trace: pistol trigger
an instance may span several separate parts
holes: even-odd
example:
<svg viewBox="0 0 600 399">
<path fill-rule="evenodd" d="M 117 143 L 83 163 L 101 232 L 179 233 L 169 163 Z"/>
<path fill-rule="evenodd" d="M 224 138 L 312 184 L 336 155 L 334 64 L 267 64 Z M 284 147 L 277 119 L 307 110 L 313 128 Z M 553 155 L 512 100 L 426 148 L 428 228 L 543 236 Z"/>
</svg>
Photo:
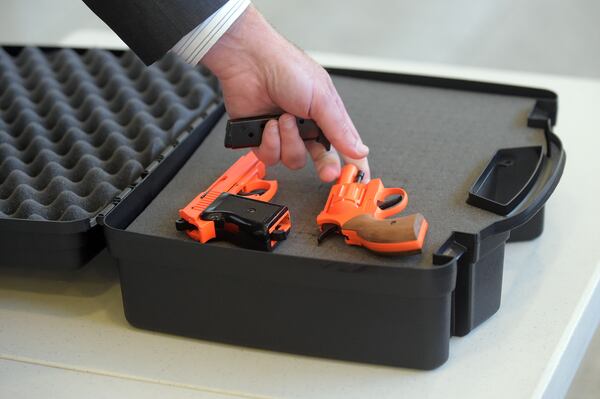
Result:
<svg viewBox="0 0 600 399">
<path fill-rule="evenodd" d="M 332 235 L 340 232 L 340 228 L 338 225 L 334 224 L 326 223 L 321 226 L 321 232 L 318 237 L 317 240 L 318 245 L 326 238 Z"/>
<path fill-rule="evenodd" d="M 249 191 L 250 192 L 240 191 L 238 194 L 238 195 L 243 196 L 258 196 L 262 195 L 267 192 L 267 189 L 264 189 L 260 188 L 262 189 L 257 189 Z"/>
<path fill-rule="evenodd" d="M 402 195 L 398 194 L 393 194 L 383 199 L 385 200 L 378 200 L 377 202 L 377 206 L 382 210 L 384 210 L 392 207 L 396 205 L 402 201 L 403 197 Z"/>
</svg>

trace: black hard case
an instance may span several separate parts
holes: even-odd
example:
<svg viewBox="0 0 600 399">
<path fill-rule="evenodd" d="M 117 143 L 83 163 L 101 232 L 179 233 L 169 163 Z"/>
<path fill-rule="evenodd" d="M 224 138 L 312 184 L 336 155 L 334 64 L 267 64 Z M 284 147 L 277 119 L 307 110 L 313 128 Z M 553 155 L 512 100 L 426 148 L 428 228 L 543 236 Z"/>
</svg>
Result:
<svg viewBox="0 0 600 399">
<path fill-rule="evenodd" d="M 50 223 L 1 219 L 2 253 L 14 263 L 76 267 L 82 265 L 103 247 L 105 237 L 110 253 L 118 261 L 126 319 L 136 327 L 222 342 L 294 353 L 412 368 L 433 369 L 447 361 L 450 336 L 464 336 L 496 312 L 500 305 L 504 249 L 506 242 L 532 240 L 543 232 L 544 205 L 560 179 L 565 161 L 565 153 L 559 139 L 552 131 L 557 112 L 557 96 L 551 91 L 496 84 L 410 75 L 351 70 L 331 69 L 332 75 L 356 77 L 375 81 L 531 98 L 537 101 L 528 118 L 528 126 L 544 129 L 547 149 L 534 170 L 524 166 L 523 173 L 532 175 L 518 191 L 520 200 L 508 205 L 499 203 L 503 190 L 515 190 L 510 181 L 495 173 L 494 159 L 472 189 L 469 198 L 474 205 L 497 213 L 509 210 L 510 214 L 475 234 L 455 232 L 434 255 L 431 267 L 389 267 L 341 262 L 321 262 L 316 259 L 208 245 L 200 247 L 196 242 L 170 239 L 128 231 L 127 227 L 169 182 L 201 143 L 224 112 L 224 106 L 216 106 L 198 125 L 182 134 L 146 171 L 95 218 L 87 223 L 57 225 Z"/>
</svg>

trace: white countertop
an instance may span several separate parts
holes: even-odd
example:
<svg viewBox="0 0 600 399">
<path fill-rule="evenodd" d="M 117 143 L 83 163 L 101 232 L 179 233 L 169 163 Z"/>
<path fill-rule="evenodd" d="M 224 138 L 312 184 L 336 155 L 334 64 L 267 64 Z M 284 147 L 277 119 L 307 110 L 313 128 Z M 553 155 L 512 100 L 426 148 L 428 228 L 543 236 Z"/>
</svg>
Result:
<svg viewBox="0 0 600 399">
<path fill-rule="evenodd" d="M 452 338 L 448 362 L 436 370 L 427 372 L 312 358 L 225 345 L 139 330 L 129 326 L 124 317 L 117 272 L 100 259 L 80 271 L 54 273 L 0 268 L 0 397 L 59 397 L 63 398 L 130 397 L 233 398 L 237 397 L 344 398 L 505 398 L 560 397 L 564 395 L 600 319 L 600 244 L 598 199 L 600 195 L 600 164 L 596 160 L 600 146 L 600 81 L 563 77 L 446 66 L 396 62 L 331 54 L 314 54 L 321 63 L 332 66 L 384 70 L 491 81 L 549 88 L 559 94 L 559 111 L 556 131 L 563 141 L 567 154 L 566 168 L 561 182 L 546 206 L 545 232 L 539 239 L 526 243 L 509 244 L 506 249 L 501 311 L 464 338 Z"/>
</svg>

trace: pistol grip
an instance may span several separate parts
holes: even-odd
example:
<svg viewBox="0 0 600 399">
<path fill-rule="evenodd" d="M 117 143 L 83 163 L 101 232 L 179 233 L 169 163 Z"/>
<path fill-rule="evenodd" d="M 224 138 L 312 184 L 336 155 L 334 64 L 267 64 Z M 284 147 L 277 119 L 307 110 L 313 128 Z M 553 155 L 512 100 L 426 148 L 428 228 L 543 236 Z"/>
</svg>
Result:
<svg viewBox="0 0 600 399">
<path fill-rule="evenodd" d="M 357 216 L 351 219 L 342 226 L 342 232 L 347 238 L 348 244 L 361 245 L 375 252 L 394 254 L 409 254 L 420 253 L 423 247 L 424 241 L 428 226 L 426 219 L 419 213 L 414 214 L 394 219 L 377 219 L 370 215 L 365 214 Z"/>
<path fill-rule="evenodd" d="M 235 149 L 260 146 L 264 128 L 268 122 L 273 119 L 277 120 L 282 115 L 264 115 L 260 116 L 250 117 L 245 118 L 231 119 L 227 122 L 225 138 L 225 147 Z M 300 137 L 305 141 L 310 140 L 314 140 L 324 146 L 326 150 L 330 150 L 331 144 L 317 124 L 313 120 L 300 118 L 296 117 Z"/>
</svg>

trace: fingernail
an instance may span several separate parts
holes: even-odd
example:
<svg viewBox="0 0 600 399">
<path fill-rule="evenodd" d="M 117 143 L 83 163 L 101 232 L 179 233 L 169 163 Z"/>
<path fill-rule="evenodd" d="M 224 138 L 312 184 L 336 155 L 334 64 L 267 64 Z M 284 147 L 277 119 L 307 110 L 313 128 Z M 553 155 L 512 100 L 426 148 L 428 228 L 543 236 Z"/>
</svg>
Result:
<svg viewBox="0 0 600 399">
<path fill-rule="evenodd" d="M 356 149 L 358 153 L 362 154 L 363 158 L 367 156 L 369 152 L 369 148 L 365 145 L 364 145 L 359 139 L 356 144 Z"/>
<path fill-rule="evenodd" d="M 339 170 L 333 165 L 327 165 L 327 164 L 318 169 L 318 173 L 321 179 L 325 182 L 330 182 L 336 179 L 339 175 Z"/>
<path fill-rule="evenodd" d="M 327 167 L 320 168 L 319 173 L 318 173 L 322 181 L 326 182 L 330 182 L 334 180 L 337 177 L 334 168 L 325 166 Z"/>
<path fill-rule="evenodd" d="M 293 127 L 295 123 L 295 117 L 291 116 L 292 115 L 288 115 L 284 118 L 284 121 L 283 121 L 285 125 L 288 129 Z"/>
</svg>

